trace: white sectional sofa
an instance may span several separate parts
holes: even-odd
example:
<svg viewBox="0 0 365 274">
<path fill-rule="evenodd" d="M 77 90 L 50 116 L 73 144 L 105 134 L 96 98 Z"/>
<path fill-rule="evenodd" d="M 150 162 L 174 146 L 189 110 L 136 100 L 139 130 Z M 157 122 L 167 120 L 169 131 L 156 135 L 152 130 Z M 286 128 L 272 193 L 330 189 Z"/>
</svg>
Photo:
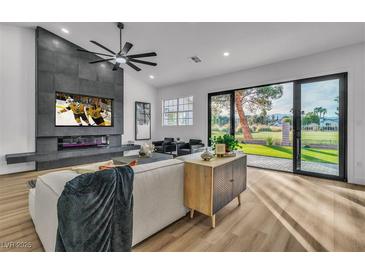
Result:
<svg viewBox="0 0 365 274">
<path fill-rule="evenodd" d="M 183 203 L 184 162 L 174 159 L 141 165 L 133 167 L 135 174 L 133 196 L 134 194 L 133 231 L 133 246 L 184 216 L 188 212 Z M 30 190 L 29 195 L 29 210 L 35 226 L 36 231 L 46 251 L 54 251 L 55 247 L 57 227 L 57 201 L 63 190 L 65 183 L 79 175 L 79 174 L 72 170 L 66 170 L 49 173 L 38 177 L 36 184 L 36 188 Z"/>
</svg>

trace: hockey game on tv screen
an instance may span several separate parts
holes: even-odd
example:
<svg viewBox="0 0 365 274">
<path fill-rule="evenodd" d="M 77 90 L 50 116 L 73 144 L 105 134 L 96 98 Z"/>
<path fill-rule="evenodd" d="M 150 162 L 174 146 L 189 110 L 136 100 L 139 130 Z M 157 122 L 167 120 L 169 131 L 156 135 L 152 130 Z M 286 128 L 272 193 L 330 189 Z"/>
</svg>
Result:
<svg viewBox="0 0 365 274">
<path fill-rule="evenodd" d="M 101 98 L 88 96 L 71 94 L 62 92 L 56 92 L 56 126 L 94 126 L 107 127 L 112 126 L 112 99 Z"/>
</svg>

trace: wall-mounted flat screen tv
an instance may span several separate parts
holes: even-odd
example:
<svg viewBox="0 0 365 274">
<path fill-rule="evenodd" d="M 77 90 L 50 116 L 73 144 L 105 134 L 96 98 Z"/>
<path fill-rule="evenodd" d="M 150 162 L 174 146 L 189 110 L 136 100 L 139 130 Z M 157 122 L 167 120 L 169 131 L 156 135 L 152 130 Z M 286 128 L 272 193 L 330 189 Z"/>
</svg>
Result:
<svg viewBox="0 0 365 274">
<path fill-rule="evenodd" d="M 113 126 L 113 116 L 113 108 L 112 110 L 113 103 L 112 99 L 96 97 L 91 96 L 79 95 L 63 92 L 56 92 L 55 112 L 56 122 L 55 121 L 56 126 L 71 126 L 86 127 L 91 126 L 104 127 L 108 127 Z"/>
</svg>

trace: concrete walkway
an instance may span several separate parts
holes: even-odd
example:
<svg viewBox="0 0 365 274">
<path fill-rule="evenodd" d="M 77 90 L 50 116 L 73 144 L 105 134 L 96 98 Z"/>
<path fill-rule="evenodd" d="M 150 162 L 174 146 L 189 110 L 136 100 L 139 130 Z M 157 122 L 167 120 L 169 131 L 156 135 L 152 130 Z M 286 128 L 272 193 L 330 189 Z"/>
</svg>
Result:
<svg viewBox="0 0 365 274">
<path fill-rule="evenodd" d="M 263 156 L 255 155 L 248 155 L 248 166 L 258 167 L 276 170 L 292 172 L 293 170 L 293 164 L 291 159 L 278 158 L 274 157 Z M 301 164 L 301 170 L 311 172 L 323 174 L 339 176 L 338 175 L 339 166 L 337 164 L 321 163 L 316 162 L 302 161 Z"/>
</svg>

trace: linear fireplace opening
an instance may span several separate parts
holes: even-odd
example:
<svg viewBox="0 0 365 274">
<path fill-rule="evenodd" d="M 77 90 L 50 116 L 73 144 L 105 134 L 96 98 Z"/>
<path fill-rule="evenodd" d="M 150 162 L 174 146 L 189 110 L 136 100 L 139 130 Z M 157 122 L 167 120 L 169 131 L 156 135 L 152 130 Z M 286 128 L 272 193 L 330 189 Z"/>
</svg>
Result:
<svg viewBox="0 0 365 274">
<path fill-rule="evenodd" d="M 58 137 L 58 150 L 80 149 L 84 149 L 91 148 L 100 147 L 104 148 L 109 146 L 109 136 L 105 135 L 99 135 L 95 136 L 66 136 Z"/>
</svg>

